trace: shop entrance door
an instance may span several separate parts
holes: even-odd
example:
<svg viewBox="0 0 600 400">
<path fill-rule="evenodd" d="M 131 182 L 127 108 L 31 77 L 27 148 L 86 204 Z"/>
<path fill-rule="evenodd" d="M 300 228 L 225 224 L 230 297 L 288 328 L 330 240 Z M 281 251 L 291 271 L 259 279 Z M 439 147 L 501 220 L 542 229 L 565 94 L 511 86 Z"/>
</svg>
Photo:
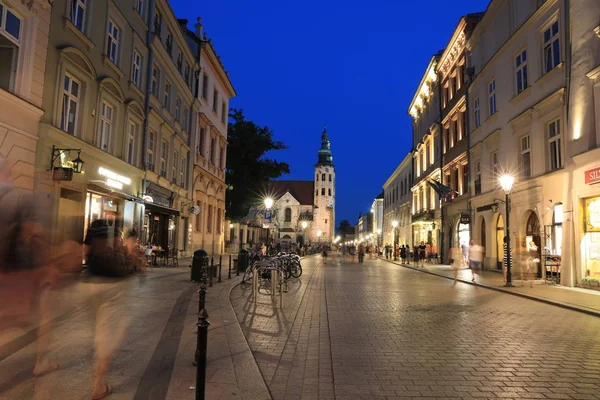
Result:
<svg viewBox="0 0 600 400">
<path fill-rule="evenodd" d="M 541 241 L 539 220 L 536 214 L 532 211 L 529 216 L 527 221 L 526 228 L 526 247 L 531 257 L 536 259 L 540 258 Z M 542 263 L 540 262 L 536 264 L 537 269 L 536 273 L 538 278 L 542 278 Z"/>
</svg>

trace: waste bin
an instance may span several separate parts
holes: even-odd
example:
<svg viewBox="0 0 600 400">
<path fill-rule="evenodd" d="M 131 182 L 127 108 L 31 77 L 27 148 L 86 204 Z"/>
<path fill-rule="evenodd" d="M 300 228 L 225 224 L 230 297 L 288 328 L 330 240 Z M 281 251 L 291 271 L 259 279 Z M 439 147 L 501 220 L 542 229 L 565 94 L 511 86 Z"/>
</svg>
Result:
<svg viewBox="0 0 600 400">
<path fill-rule="evenodd" d="M 193 282 L 200 282 L 203 277 L 203 268 L 206 268 L 208 265 L 208 254 L 203 250 L 201 249 L 194 252 L 192 261 L 191 274 L 190 280 Z"/>
<path fill-rule="evenodd" d="M 245 272 L 249 265 L 249 253 L 247 250 L 243 249 L 238 253 L 238 257 L 237 264 L 238 271 L 242 273 Z"/>
</svg>

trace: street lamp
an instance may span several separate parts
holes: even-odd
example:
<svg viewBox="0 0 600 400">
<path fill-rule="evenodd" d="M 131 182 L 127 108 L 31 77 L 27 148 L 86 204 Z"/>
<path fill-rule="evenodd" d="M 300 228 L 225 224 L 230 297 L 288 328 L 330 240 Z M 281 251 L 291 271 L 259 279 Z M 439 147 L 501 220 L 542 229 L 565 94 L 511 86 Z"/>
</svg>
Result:
<svg viewBox="0 0 600 400">
<path fill-rule="evenodd" d="M 505 201 L 506 223 L 506 266 L 507 270 L 506 281 L 505 287 L 513 287 L 512 281 L 511 262 L 510 230 L 510 208 L 511 208 L 509 195 L 512 189 L 514 182 L 515 178 L 511 175 L 505 174 L 499 178 L 500 187 L 501 186 L 505 193 Z"/>
<path fill-rule="evenodd" d="M 301 224 L 302 229 L 306 229 L 308 225 L 306 221 L 303 221 Z"/>
<path fill-rule="evenodd" d="M 399 221 L 396 220 L 392 221 L 393 231 L 392 243 L 393 243 L 392 249 L 394 258 L 394 261 L 397 261 L 396 248 L 396 229 L 398 226 L 398 222 Z"/>
<path fill-rule="evenodd" d="M 320 246 L 321 234 L 322 236 L 322 231 L 319 230 L 317 233 L 318 241 L 318 242 Z"/>
<path fill-rule="evenodd" d="M 267 211 L 270 211 L 272 207 L 274 202 L 272 198 L 268 197 L 264 199 L 264 204 L 265 206 Z M 270 251 L 270 224 L 268 224 L 267 227 L 267 256 L 269 255 Z"/>
</svg>

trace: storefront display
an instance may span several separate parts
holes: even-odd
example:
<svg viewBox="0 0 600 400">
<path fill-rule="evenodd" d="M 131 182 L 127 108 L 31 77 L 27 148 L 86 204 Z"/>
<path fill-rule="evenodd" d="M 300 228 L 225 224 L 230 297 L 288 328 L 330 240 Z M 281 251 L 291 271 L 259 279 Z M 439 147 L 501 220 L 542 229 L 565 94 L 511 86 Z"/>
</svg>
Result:
<svg viewBox="0 0 600 400">
<path fill-rule="evenodd" d="M 596 197 L 594 198 L 589 198 L 584 200 L 584 219 L 585 223 L 584 225 L 585 233 L 583 242 L 584 248 L 585 264 L 584 277 L 588 277 L 594 279 L 600 279 L 600 197 Z"/>
<path fill-rule="evenodd" d="M 547 282 L 560 283 L 561 265 L 561 257 L 554 255 L 544 255 L 545 275 L 545 279 Z"/>
</svg>

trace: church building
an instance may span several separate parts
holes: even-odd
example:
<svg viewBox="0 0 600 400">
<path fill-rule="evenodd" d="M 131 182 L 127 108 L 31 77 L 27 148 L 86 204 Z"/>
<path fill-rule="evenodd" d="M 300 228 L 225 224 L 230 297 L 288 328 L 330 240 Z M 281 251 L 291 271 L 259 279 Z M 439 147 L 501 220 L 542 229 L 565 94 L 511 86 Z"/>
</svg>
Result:
<svg viewBox="0 0 600 400">
<path fill-rule="evenodd" d="M 331 243 L 334 237 L 335 229 L 335 171 L 331 149 L 326 127 L 321 136 L 321 147 L 318 152 L 318 161 L 315 165 L 314 180 L 310 181 L 298 180 L 275 180 L 270 182 L 268 193 L 272 196 L 274 201 L 272 221 L 275 231 L 273 236 L 277 242 L 297 243 L 301 245 L 307 243 Z"/>
</svg>

